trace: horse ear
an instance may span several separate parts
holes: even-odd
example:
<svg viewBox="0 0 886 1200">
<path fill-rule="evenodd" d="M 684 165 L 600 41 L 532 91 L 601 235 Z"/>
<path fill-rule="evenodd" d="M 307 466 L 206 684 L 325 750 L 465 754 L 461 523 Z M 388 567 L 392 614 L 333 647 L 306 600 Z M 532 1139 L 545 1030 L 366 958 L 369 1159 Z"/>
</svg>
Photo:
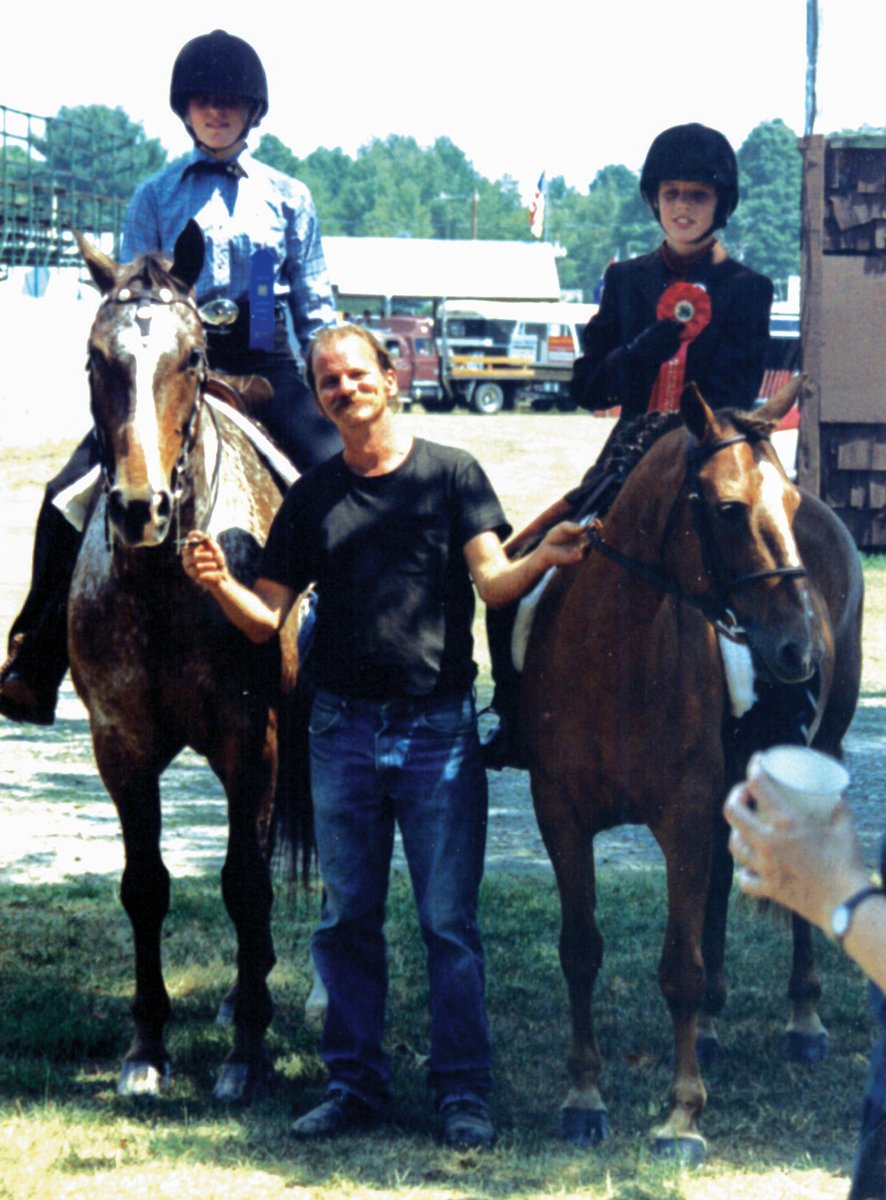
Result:
<svg viewBox="0 0 886 1200">
<path fill-rule="evenodd" d="M 753 414 L 764 421 L 776 424 L 786 415 L 803 392 L 807 383 L 808 378 L 804 373 L 791 378 L 786 385 L 782 388 Z"/>
<path fill-rule="evenodd" d="M 202 270 L 205 254 L 205 243 L 202 229 L 192 217 L 176 240 L 174 247 L 174 255 L 171 273 L 184 284 L 189 291 L 193 288 Z"/>
<path fill-rule="evenodd" d="M 91 276 L 102 295 L 110 291 L 116 282 L 117 270 L 116 262 L 89 242 L 79 231 L 73 230 L 75 239 Z"/>
<path fill-rule="evenodd" d="M 680 410 L 685 424 L 697 441 L 701 441 L 713 422 L 713 413 L 694 382 L 690 382 L 685 388 L 681 396 Z"/>
</svg>

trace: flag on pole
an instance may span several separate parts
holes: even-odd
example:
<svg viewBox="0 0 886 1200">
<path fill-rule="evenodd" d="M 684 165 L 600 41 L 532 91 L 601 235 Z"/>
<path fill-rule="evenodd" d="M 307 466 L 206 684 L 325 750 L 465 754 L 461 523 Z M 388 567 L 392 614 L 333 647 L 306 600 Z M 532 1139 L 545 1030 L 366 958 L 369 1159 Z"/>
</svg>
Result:
<svg viewBox="0 0 886 1200">
<path fill-rule="evenodd" d="M 539 238 L 543 237 L 545 216 L 545 172 L 543 171 L 539 177 L 536 190 L 530 206 L 530 230 L 533 236 Z"/>
</svg>

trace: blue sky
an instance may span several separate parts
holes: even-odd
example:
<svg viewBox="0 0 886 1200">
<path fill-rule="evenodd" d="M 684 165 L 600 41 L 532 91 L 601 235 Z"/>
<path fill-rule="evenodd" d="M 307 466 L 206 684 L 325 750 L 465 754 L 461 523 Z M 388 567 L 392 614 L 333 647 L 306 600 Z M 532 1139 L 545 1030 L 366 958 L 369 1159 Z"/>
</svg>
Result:
<svg viewBox="0 0 886 1200">
<path fill-rule="evenodd" d="M 652 136 L 667 125 L 694 119 L 719 127 L 737 147 L 758 122 L 779 117 L 801 134 L 805 114 L 806 0 L 686 0 L 680 5 L 642 0 L 451 0 L 441 5 L 409 0 L 343 0 L 194 4 L 186 0 L 155 0 L 143 5 L 80 0 L 47 16 L 53 34 L 36 45 L 34 9 L 18 4 L 5 15 L 0 104 L 50 116 L 63 104 L 117 104 L 175 153 L 189 144 L 168 107 L 168 78 L 175 53 L 187 38 L 219 26 L 250 40 L 262 56 L 269 76 L 271 109 L 261 130 L 275 134 L 301 156 L 319 145 L 340 146 L 350 154 L 373 137 L 397 133 L 414 136 L 423 146 L 446 134 L 490 179 L 510 174 L 528 196 L 541 169 L 583 189 L 602 166 L 617 161 L 638 169 Z M 886 124 L 886 89 L 882 81 L 882 48 L 886 40 L 886 5 L 861 0 L 822 0 L 818 133 L 849 126 Z"/>
</svg>

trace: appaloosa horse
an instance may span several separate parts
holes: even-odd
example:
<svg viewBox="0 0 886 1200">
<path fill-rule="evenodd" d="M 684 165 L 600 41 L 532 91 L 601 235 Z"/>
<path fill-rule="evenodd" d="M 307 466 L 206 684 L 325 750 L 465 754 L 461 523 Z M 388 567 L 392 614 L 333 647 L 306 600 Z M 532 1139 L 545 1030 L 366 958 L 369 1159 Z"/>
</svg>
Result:
<svg viewBox="0 0 886 1200">
<path fill-rule="evenodd" d="M 572 1042 L 568 1057 L 570 1088 L 561 1110 L 561 1135 L 577 1144 L 592 1144 L 608 1136 L 608 1118 L 599 1087 L 601 1058 L 594 1031 L 591 997 L 604 950 L 595 919 L 594 836 L 623 823 L 647 824 L 665 854 L 669 911 L 658 975 L 674 1028 L 675 1058 L 668 1116 L 655 1135 L 658 1152 L 699 1158 L 705 1151 L 698 1123 L 706 1098 L 696 1050 L 697 1017 L 711 1047 L 712 1020 L 726 1000 L 723 967 L 727 904 L 733 872 L 721 807 L 728 786 L 743 774 L 749 753 L 776 740 L 808 741 L 837 756 L 859 691 L 862 579 L 858 555 L 849 535 L 829 509 L 791 484 L 770 445 L 769 432 L 794 401 L 796 387 L 776 397 L 756 413 L 714 412 L 690 388 L 682 400 L 683 425 L 666 433 L 640 458 L 601 524 L 585 562 L 559 571 L 546 590 L 533 623 L 523 672 L 522 715 L 536 816 L 558 880 L 562 914 L 560 956 L 571 1002 Z M 820 1058 L 824 1035 L 814 1007 L 821 987 L 814 972 L 809 926 L 797 920 L 791 981 L 793 1051 Z M 729 693 L 719 641 L 747 655 L 756 696 Z"/>
<path fill-rule="evenodd" d="M 160 775 L 185 746 L 205 756 L 226 791 L 230 831 L 222 878 L 223 897 L 237 934 L 237 986 L 232 994 L 234 1041 L 214 1088 L 217 1099 L 246 1100 L 264 1095 L 273 1073 L 264 1038 L 273 1013 L 267 978 L 275 960 L 269 923 L 272 895 L 266 839 L 278 782 L 278 725 L 282 691 L 293 682 L 298 662 L 294 623 L 268 645 L 255 647 L 227 621 L 214 601 L 185 576 L 180 560 L 181 541 L 191 528 L 206 529 L 219 539 L 234 573 L 247 584 L 255 579 L 260 550 L 281 497 L 281 485 L 225 405 L 209 402 L 203 326 L 191 293 L 203 260 L 203 233 L 191 221 L 176 243 L 173 263 L 150 253 L 122 267 L 80 238 L 83 257 L 103 297 L 88 339 L 88 365 L 92 411 L 101 446 L 101 477 L 74 573 L 69 602 L 69 642 L 72 677 L 89 715 L 97 767 L 119 813 L 125 852 L 121 895 L 133 929 L 135 954 L 134 1040 L 124 1060 L 119 1083 L 120 1094 L 158 1093 L 171 1077 L 163 1031 L 171 1012 L 161 966 L 161 931 L 170 898 L 169 874 L 161 858 Z"/>
</svg>

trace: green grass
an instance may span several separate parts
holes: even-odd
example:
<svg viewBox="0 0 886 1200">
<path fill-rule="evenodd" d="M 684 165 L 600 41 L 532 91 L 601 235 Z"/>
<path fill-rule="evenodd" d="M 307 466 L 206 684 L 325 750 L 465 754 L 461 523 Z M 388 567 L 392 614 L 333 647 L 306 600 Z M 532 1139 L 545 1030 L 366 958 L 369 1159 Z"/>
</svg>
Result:
<svg viewBox="0 0 886 1200">
<path fill-rule="evenodd" d="M 732 991 L 720 1031 L 726 1059 L 707 1079 L 710 1097 L 703 1128 L 709 1140 L 709 1162 L 698 1170 L 657 1163 L 648 1154 L 648 1131 L 660 1116 L 669 1081 L 670 1027 L 655 977 L 664 910 L 663 871 L 602 868 L 600 921 L 608 946 L 597 993 L 598 1033 L 606 1059 L 603 1087 L 615 1136 L 601 1151 L 578 1152 L 557 1143 L 557 1109 L 565 1090 L 566 1004 L 556 951 L 558 906 L 550 878 L 489 878 L 483 888 L 483 916 L 488 962 L 488 999 L 497 1052 L 497 1085 L 492 1109 L 501 1140 L 492 1154 L 457 1154 L 438 1145 L 421 1063 L 428 1035 L 423 954 L 406 882 L 395 876 L 390 905 L 391 977 L 388 1044 L 394 1063 L 396 1097 L 391 1128 L 327 1145 L 294 1145 L 286 1134 L 293 1115 L 320 1098 L 324 1078 L 316 1031 L 305 1029 L 300 1012 L 308 988 L 307 947 L 317 903 L 279 893 L 274 924 L 279 962 L 271 977 L 278 1008 L 270 1038 L 280 1077 L 276 1098 L 250 1110 L 230 1111 L 213 1105 L 210 1088 L 231 1036 L 213 1023 L 215 1009 L 230 980 L 234 941 L 213 879 L 176 881 L 164 944 L 168 986 L 176 1006 L 168 1040 L 176 1072 L 175 1090 L 161 1101 L 120 1100 L 115 1093 L 116 1072 L 130 1036 L 132 966 L 128 923 L 109 880 L 93 876 L 58 886 L 0 887 L 0 1199 L 149 1196 L 254 1197 L 617 1197 L 623 1200 L 668 1197 L 844 1196 L 870 1036 L 862 978 L 830 945 L 820 944 L 825 990 L 821 1011 L 832 1037 L 831 1060 L 816 1069 L 786 1067 L 779 1056 L 790 945 L 785 930 L 738 904 L 732 913 L 729 961 Z"/>
</svg>

